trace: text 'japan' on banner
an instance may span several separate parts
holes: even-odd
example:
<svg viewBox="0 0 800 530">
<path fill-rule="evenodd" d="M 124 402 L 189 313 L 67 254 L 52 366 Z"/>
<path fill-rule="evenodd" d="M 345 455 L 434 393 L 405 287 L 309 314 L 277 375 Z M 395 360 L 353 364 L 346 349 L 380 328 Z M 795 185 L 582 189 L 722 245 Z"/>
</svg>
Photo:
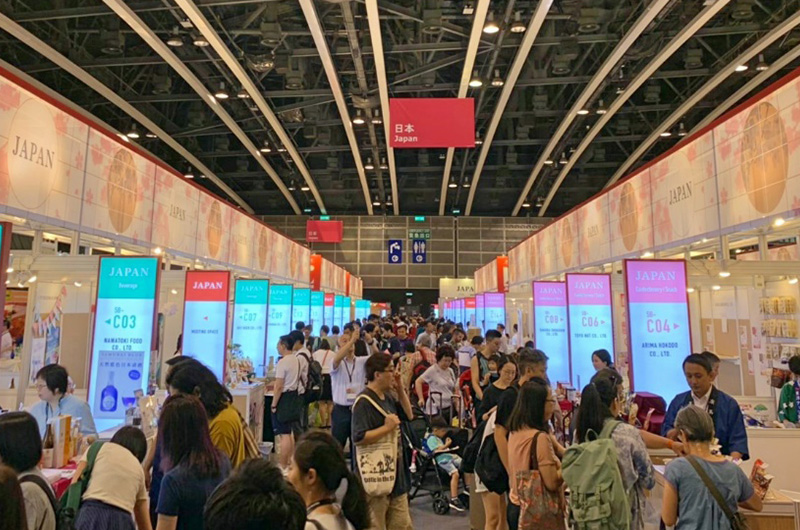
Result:
<svg viewBox="0 0 800 530">
<path fill-rule="evenodd" d="M 195 358 L 207 366 L 220 381 L 224 381 L 226 362 L 228 312 L 230 271 L 187 271 L 186 275 L 182 348 L 183 354 Z"/>
<path fill-rule="evenodd" d="M 474 100 L 470 98 L 392 98 L 390 102 L 390 148 L 475 148 L 475 117 Z"/>
<path fill-rule="evenodd" d="M 610 275 L 606 274 L 566 274 L 571 371 L 572 383 L 578 390 L 588 384 L 595 372 L 592 362 L 592 352 L 601 349 L 606 349 L 614 360 L 614 343 Z"/>
</svg>

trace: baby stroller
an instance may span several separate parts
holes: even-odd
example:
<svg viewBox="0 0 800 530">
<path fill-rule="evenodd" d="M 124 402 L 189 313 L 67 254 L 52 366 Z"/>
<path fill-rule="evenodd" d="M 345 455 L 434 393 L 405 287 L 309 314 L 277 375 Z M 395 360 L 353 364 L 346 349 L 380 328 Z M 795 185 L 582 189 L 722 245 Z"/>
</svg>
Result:
<svg viewBox="0 0 800 530">
<path fill-rule="evenodd" d="M 423 442 L 425 435 L 430 429 L 429 417 L 415 405 L 414 410 L 415 418 L 405 424 L 402 430 L 404 442 L 407 448 L 406 454 L 411 454 L 411 489 L 409 493 L 409 501 L 429 494 L 433 500 L 432 506 L 435 514 L 442 515 L 449 513 L 450 509 L 447 493 L 449 489 L 446 474 L 437 466 L 434 454 L 429 454 Z M 453 449 L 447 452 L 460 456 L 468 440 L 468 432 L 463 429 L 452 429 L 448 436 L 453 440 Z M 464 487 L 464 493 L 459 494 L 459 499 L 465 507 L 469 508 L 469 495 L 461 473 L 460 479 Z"/>
</svg>

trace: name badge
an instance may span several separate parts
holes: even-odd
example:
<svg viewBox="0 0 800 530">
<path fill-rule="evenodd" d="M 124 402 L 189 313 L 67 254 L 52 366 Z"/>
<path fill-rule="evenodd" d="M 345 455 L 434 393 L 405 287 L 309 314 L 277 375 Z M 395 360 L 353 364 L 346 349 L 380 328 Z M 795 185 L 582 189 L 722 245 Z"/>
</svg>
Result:
<svg viewBox="0 0 800 530">
<path fill-rule="evenodd" d="M 359 392 L 357 385 L 347 385 L 346 388 L 346 397 L 348 405 L 352 405 L 354 402 Z"/>
</svg>

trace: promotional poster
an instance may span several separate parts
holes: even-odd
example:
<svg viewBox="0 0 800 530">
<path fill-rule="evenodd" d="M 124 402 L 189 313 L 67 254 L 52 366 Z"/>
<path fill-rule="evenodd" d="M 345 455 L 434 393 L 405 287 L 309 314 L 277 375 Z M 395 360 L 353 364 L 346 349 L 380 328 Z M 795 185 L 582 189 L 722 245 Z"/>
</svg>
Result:
<svg viewBox="0 0 800 530">
<path fill-rule="evenodd" d="M 686 288 L 686 263 L 681 260 L 626 260 L 625 271 L 628 299 L 628 307 L 631 355 L 631 384 L 633 392 L 656 392 L 669 402 L 674 396 L 687 390 L 682 367 L 683 360 L 692 351 L 688 303 Z"/>
<path fill-rule="evenodd" d="M 334 325 L 335 301 L 335 295 L 331 293 L 324 293 L 324 311 L 323 316 L 324 324 L 331 328 L 331 332 Z"/>
<path fill-rule="evenodd" d="M 506 320 L 505 301 L 505 293 L 484 293 L 485 311 L 485 330 L 496 329 L 498 324 L 505 324 Z"/>
<path fill-rule="evenodd" d="M 194 357 L 208 367 L 220 381 L 224 381 L 224 374 L 226 363 L 230 271 L 187 271 L 186 275 L 182 347 L 183 355 Z"/>
<path fill-rule="evenodd" d="M 242 355 L 250 360 L 257 375 L 264 376 L 264 361 L 266 342 L 267 312 L 268 302 L 269 281 L 260 279 L 237 279 L 235 286 L 235 292 L 232 331 L 232 344 L 239 344 Z"/>
<path fill-rule="evenodd" d="M 320 291 L 312 291 L 310 295 L 310 324 L 312 327 L 312 334 L 319 335 L 320 328 L 323 324 L 324 318 L 324 304 L 325 294 Z"/>
<path fill-rule="evenodd" d="M 465 331 L 470 327 L 474 327 L 476 319 L 476 298 L 468 298 L 464 300 L 465 306 L 465 314 L 464 327 Z"/>
<path fill-rule="evenodd" d="M 572 382 L 576 389 L 582 389 L 595 373 L 591 358 L 594 351 L 605 348 L 614 360 L 614 345 L 610 277 L 606 274 L 566 274 L 571 372 Z"/>
<path fill-rule="evenodd" d="M 100 258 L 97 293 L 96 312 L 94 323 L 88 392 L 88 401 L 98 430 L 105 430 L 121 423 L 124 419 L 126 409 L 134 404 L 136 391 L 146 392 L 148 383 L 145 370 L 149 368 L 154 335 L 156 300 L 159 282 L 160 259 L 153 257 L 104 257 Z"/>
<path fill-rule="evenodd" d="M 339 327 L 340 331 L 343 327 L 344 321 L 344 296 L 336 295 L 334 303 L 334 315 L 333 317 L 334 325 Z"/>
<path fill-rule="evenodd" d="M 534 340 L 536 347 L 548 355 L 548 376 L 555 382 L 570 382 L 570 370 L 567 325 L 567 305 L 566 286 L 564 282 L 533 282 L 534 330 Z"/>
</svg>

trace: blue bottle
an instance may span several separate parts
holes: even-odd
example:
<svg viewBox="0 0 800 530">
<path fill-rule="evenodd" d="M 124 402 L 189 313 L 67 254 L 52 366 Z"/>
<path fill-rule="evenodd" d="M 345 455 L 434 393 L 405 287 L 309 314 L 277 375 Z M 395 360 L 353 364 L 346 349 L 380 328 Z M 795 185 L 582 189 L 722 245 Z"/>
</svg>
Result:
<svg viewBox="0 0 800 530">
<path fill-rule="evenodd" d="M 101 397 L 100 410 L 104 412 L 112 412 L 117 410 L 118 392 L 113 384 L 114 372 L 110 371 L 107 385 L 101 392 Z"/>
</svg>

